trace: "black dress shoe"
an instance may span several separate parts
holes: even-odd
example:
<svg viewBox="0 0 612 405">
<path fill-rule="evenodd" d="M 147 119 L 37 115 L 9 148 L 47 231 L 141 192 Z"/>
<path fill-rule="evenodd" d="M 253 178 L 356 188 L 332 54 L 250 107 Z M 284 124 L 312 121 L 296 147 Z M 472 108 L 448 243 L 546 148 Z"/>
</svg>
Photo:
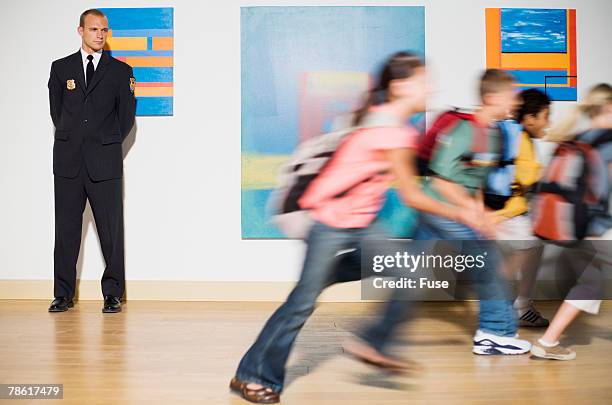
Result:
<svg viewBox="0 0 612 405">
<path fill-rule="evenodd" d="M 111 296 L 105 296 L 103 309 L 102 310 L 103 313 L 114 313 L 121 312 L 121 300 L 119 297 Z"/>
<path fill-rule="evenodd" d="M 72 299 L 70 299 L 62 297 L 56 297 L 52 302 L 48 310 L 50 312 L 64 312 L 73 307 L 74 303 Z"/>
</svg>

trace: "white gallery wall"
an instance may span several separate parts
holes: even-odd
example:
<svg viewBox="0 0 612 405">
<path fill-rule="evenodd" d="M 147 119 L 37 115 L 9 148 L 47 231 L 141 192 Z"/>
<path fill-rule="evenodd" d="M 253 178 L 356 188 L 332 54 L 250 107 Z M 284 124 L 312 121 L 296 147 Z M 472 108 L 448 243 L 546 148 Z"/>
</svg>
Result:
<svg viewBox="0 0 612 405">
<path fill-rule="evenodd" d="M 472 106 L 476 103 L 476 78 L 485 65 L 485 33 L 484 8 L 489 7 L 520 7 L 575 8 L 577 12 L 578 83 L 580 96 L 596 82 L 612 82 L 612 0 L 500 1 L 495 0 L 445 1 L 440 0 L 367 2 L 276 2 L 256 3 L 235 1 L 201 2 L 190 0 L 162 1 L 52 1 L 4 0 L 0 17 L 0 37 L 4 38 L 0 76 L 0 113 L 2 117 L 0 136 L 0 280 L 48 280 L 53 278 L 53 250 L 54 236 L 52 160 L 53 128 L 49 116 L 47 83 L 51 61 L 76 51 L 81 43 L 76 31 L 79 13 L 89 7 L 174 7 L 175 23 L 174 117 L 137 117 L 137 132 L 125 160 L 125 200 L 126 268 L 128 280 L 234 281 L 289 281 L 297 279 L 304 247 L 298 241 L 240 240 L 240 5 L 424 5 L 426 21 L 426 54 L 436 91 L 431 103 L 432 108 L 442 108 L 447 105 Z M 84 280 L 99 280 L 104 266 L 90 213 L 87 207 L 85 236 L 79 266 Z M 553 120 L 575 103 L 558 102 L 554 105 Z"/>
</svg>

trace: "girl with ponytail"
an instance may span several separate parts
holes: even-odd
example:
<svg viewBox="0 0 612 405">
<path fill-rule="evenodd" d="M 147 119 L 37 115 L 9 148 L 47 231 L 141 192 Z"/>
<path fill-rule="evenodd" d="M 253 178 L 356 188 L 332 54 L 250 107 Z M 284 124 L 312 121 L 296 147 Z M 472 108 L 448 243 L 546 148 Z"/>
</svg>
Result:
<svg viewBox="0 0 612 405">
<path fill-rule="evenodd" d="M 361 247 L 364 240 L 385 238 L 375 221 L 383 205 L 385 193 L 393 179 L 397 182 L 400 194 L 407 205 L 419 210 L 452 219 L 476 228 L 481 226 L 482 218 L 479 211 L 456 207 L 436 200 L 423 193 L 416 179 L 416 165 L 414 155 L 417 138 L 417 131 L 405 124 L 413 114 L 424 111 L 428 92 L 424 63 L 417 55 L 407 52 L 398 52 L 389 58 L 383 67 L 377 85 L 370 93 L 365 103 L 355 114 L 354 122 L 359 125 L 368 120 L 369 114 L 385 114 L 393 119 L 389 122 L 398 122 L 395 126 L 366 126 L 347 136 L 323 170 L 311 183 L 299 202 L 302 209 L 308 209 L 315 222 L 307 240 L 307 250 L 300 279 L 285 303 L 280 306 L 267 322 L 256 341 L 243 357 L 229 388 L 247 400 L 257 403 L 277 403 L 283 388 L 286 363 L 297 335 L 315 307 L 316 299 L 326 287 L 340 280 L 347 274 L 359 279 Z M 368 342 L 370 350 L 359 354 L 363 359 L 382 367 L 399 369 L 409 367 L 407 362 L 383 354 L 383 349 L 391 338 L 395 325 L 386 325 L 388 333 Z M 408 301 L 388 308 L 397 324 L 407 319 Z"/>
</svg>

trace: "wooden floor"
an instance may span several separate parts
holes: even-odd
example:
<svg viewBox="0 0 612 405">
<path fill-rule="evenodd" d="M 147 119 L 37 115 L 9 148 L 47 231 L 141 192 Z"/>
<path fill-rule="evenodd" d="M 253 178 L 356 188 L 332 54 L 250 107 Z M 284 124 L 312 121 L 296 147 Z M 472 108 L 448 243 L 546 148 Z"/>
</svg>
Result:
<svg viewBox="0 0 612 405">
<path fill-rule="evenodd" d="M 0 383 L 40 384 L 64 383 L 64 403 L 81 404 L 105 403 L 222 404 L 245 404 L 241 399 L 229 394 L 227 385 L 241 356 L 256 336 L 264 322 L 278 303 L 128 302 L 120 314 L 101 314 L 101 302 L 83 301 L 68 313 L 52 314 L 47 312 L 48 301 L 0 301 Z M 573 346 L 578 354 L 576 361 L 558 362 L 532 359 L 528 356 L 480 357 L 471 354 L 471 336 L 474 330 L 476 314 L 474 303 L 429 303 L 423 305 L 417 319 L 401 334 L 405 342 L 400 348 L 404 354 L 420 362 L 425 368 L 419 375 L 390 376 L 342 355 L 341 340 L 364 321 L 373 319 L 380 304 L 321 304 L 300 335 L 288 367 L 287 383 L 282 404 L 348 404 L 465 403 L 612 403 L 612 303 L 607 302 L 599 316 L 583 316 L 569 331 L 564 343 Z M 542 303 L 538 306 L 548 315 L 552 314 L 558 303 Z M 536 330 L 521 330 L 521 336 L 530 340 L 539 335 Z M 4 401 L 13 404 L 34 403 L 26 401 Z M 37 401 L 44 404 L 60 402 Z"/>
</svg>

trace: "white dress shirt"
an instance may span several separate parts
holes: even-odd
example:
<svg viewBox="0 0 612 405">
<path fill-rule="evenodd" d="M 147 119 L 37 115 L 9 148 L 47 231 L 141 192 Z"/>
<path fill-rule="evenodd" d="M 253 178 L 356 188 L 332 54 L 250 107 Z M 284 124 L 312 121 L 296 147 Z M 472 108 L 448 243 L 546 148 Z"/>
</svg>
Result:
<svg viewBox="0 0 612 405">
<path fill-rule="evenodd" d="M 86 80 L 87 72 L 86 74 L 87 69 L 87 65 L 89 61 L 87 58 L 88 54 L 89 55 L 86 51 L 81 48 L 80 50 L 83 62 L 84 76 Z M 93 58 L 94 71 L 96 70 L 99 62 L 102 55 L 102 50 L 95 52 L 92 54 Z"/>
</svg>

